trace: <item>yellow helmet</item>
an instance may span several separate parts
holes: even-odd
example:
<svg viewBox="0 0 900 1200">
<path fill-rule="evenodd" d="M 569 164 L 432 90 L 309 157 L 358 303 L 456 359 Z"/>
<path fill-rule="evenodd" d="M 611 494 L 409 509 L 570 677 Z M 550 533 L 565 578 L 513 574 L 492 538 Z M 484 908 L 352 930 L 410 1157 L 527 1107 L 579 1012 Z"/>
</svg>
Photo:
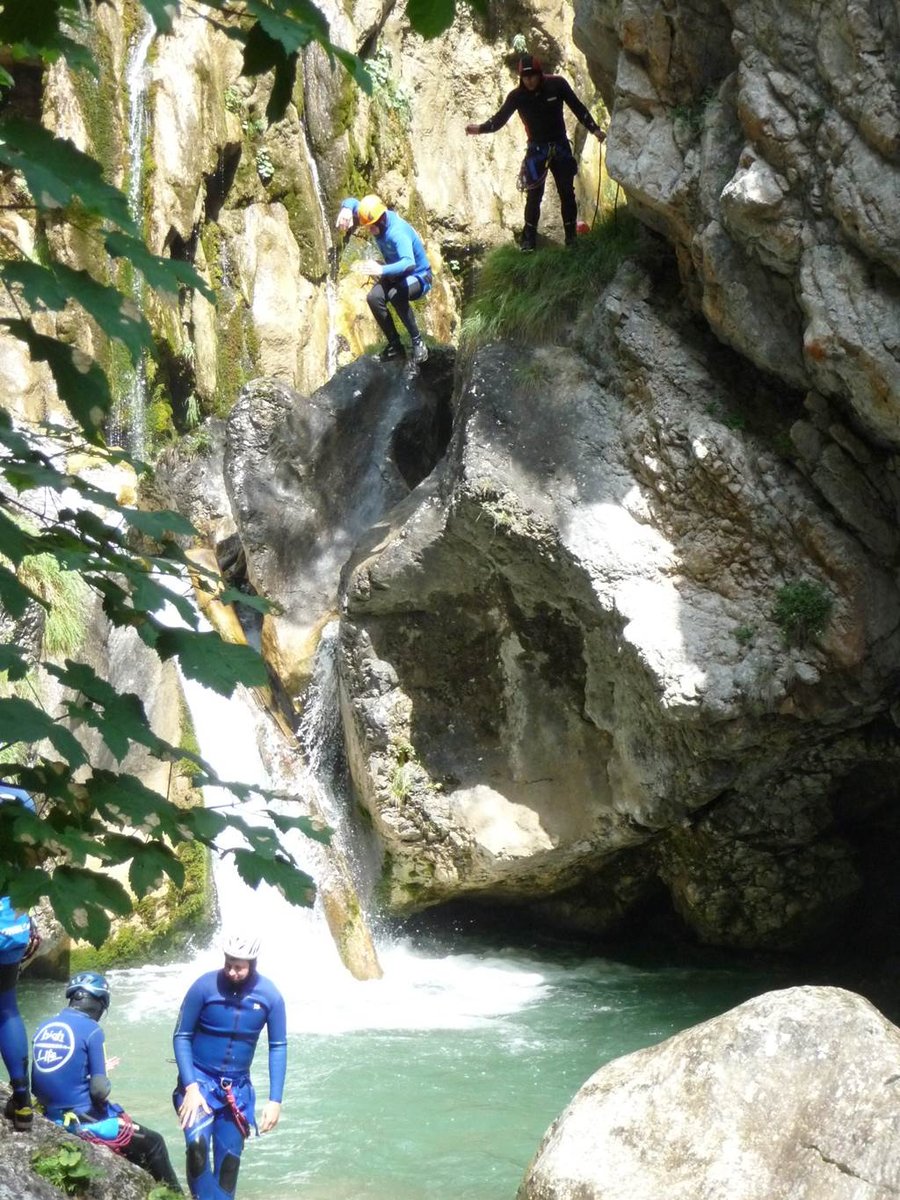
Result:
<svg viewBox="0 0 900 1200">
<path fill-rule="evenodd" d="M 376 223 L 387 210 L 386 206 L 378 196 L 373 193 L 364 197 L 360 202 L 358 210 L 358 218 L 361 226 L 370 226 Z"/>
</svg>

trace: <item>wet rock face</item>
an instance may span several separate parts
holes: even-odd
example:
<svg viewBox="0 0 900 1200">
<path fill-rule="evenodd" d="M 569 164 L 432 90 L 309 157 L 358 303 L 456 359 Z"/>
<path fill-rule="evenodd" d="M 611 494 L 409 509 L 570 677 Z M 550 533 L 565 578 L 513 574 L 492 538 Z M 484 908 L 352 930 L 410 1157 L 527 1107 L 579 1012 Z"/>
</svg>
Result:
<svg viewBox="0 0 900 1200">
<path fill-rule="evenodd" d="M 342 625 L 344 706 L 354 780 L 386 846 L 385 895 L 399 913 L 465 896 L 528 905 L 582 928 L 610 929 L 660 885 L 683 920 L 705 941 L 742 946 L 790 946 L 822 933 L 859 892 L 861 883 L 853 849 L 838 828 L 833 797 L 858 764 L 890 759 L 890 742 L 854 733 L 886 709 L 899 653 L 897 596 L 879 556 L 821 509 L 819 496 L 779 452 L 776 426 L 754 434 L 730 428 L 734 402 L 789 427 L 800 401 L 779 409 L 785 397 L 678 315 L 650 275 L 631 267 L 622 271 L 574 337 L 579 349 L 487 349 L 461 384 L 447 458 L 355 555 L 344 574 L 345 616 Z M 832 613 L 823 635 L 792 643 L 776 612 L 784 585 L 801 577 L 832 599 Z"/>
<path fill-rule="evenodd" d="M 275 381 L 258 381 L 246 388 L 227 422 L 224 475 L 250 583 L 260 595 L 277 600 L 284 611 L 265 620 L 263 635 L 266 650 L 288 692 L 295 696 L 308 671 L 320 628 L 336 611 L 338 578 L 358 539 L 364 534 L 377 538 L 379 522 L 431 469 L 445 447 L 448 434 L 448 404 L 453 354 L 435 353 L 414 381 L 395 363 L 384 366 L 369 357 L 339 371 L 327 385 L 307 399 Z"/>
<path fill-rule="evenodd" d="M 835 988 L 793 988 L 765 994 L 654 1047 L 623 1057 L 596 1071 L 549 1129 L 519 1189 L 517 1200 L 652 1200 L 664 1194 L 674 1200 L 694 1200 L 698 1195 L 746 1200 L 762 1196 L 814 1196 L 818 1200 L 857 1200 L 860 1196 L 887 1197 L 895 1192 L 900 1166 L 893 1130 L 895 1093 L 900 1072 L 900 1031 L 860 996 Z"/>
<path fill-rule="evenodd" d="M 900 92 L 894 67 L 900 50 L 897 8 L 877 0 L 824 0 L 817 4 L 720 0 L 693 0 L 663 7 L 654 0 L 625 0 L 621 3 L 576 4 L 576 37 L 613 111 L 607 164 L 648 221 L 676 246 L 683 281 L 715 333 L 758 366 L 797 387 L 811 387 L 842 402 L 870 434 L 894 448 L 900 440 L 900 260 L 900 204 Z"/>
</svg>

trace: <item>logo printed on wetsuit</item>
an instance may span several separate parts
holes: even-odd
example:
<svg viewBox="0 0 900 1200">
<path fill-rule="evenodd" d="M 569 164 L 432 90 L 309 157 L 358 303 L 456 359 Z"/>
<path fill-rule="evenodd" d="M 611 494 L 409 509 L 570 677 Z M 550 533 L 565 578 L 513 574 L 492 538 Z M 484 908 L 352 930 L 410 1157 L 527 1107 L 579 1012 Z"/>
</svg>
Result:
<svg viewBox="0 0 900 1200">
<path fill-rule="evenodd" d="M 34 1069 L 43 1073 L 50 1073 L 62 1068 L 71 1058 L 75 1048 L 74 1032 L 69 1025 L 61 1022 L 50 1022 L 38 1031 L 33 1041 L 33 1061 Z"/>
</svg>

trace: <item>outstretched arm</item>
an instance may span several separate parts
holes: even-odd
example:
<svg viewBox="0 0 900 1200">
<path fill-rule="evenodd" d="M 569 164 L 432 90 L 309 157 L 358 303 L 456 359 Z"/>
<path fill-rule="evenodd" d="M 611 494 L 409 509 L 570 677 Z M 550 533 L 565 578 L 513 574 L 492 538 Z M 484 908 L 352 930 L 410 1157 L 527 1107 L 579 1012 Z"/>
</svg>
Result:
<svg viewBox="0 0 900 1200">
<path fill-rule="evenodd" d="M 508 94 L 501 107 L 495 114 L 483 123 L 468 123 L 465 128 L 468 135 L 492 133 L 504 126 L 517 110 L 517 96 L 518 88 Z"/>
</svg>

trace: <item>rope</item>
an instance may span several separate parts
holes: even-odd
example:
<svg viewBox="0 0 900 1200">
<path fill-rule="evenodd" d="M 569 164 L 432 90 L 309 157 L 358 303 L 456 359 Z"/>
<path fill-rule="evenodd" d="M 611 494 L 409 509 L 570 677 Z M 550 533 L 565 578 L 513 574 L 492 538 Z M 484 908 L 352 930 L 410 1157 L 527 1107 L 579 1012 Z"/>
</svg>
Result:
<svg viewBox="0 0 900 1200">
<path fill-rule="evenodd" d="M 601 196 L 603 176 L 603 143 L 598 141 L 599 153 L 600 157 L 599 162 L 598 185 L 595 209 L 591 223 L 591 230 L 593 230 L 595 225 L 599 209 Z"/>
<path fill-rule="evenodd" d="M 115 1153 L 122 1154 L 124 1150 L 130 1143 L 134 1134 L 134 1122 L 127 1113 L 123 1112 L 118 1115 L 119 1130 L 115 1138 L 109 1139 L 99 1136 L 86 1127 L 76 1129 L 78 1136 L 92 1144 L 105 1147 Z"/>
</svg>

